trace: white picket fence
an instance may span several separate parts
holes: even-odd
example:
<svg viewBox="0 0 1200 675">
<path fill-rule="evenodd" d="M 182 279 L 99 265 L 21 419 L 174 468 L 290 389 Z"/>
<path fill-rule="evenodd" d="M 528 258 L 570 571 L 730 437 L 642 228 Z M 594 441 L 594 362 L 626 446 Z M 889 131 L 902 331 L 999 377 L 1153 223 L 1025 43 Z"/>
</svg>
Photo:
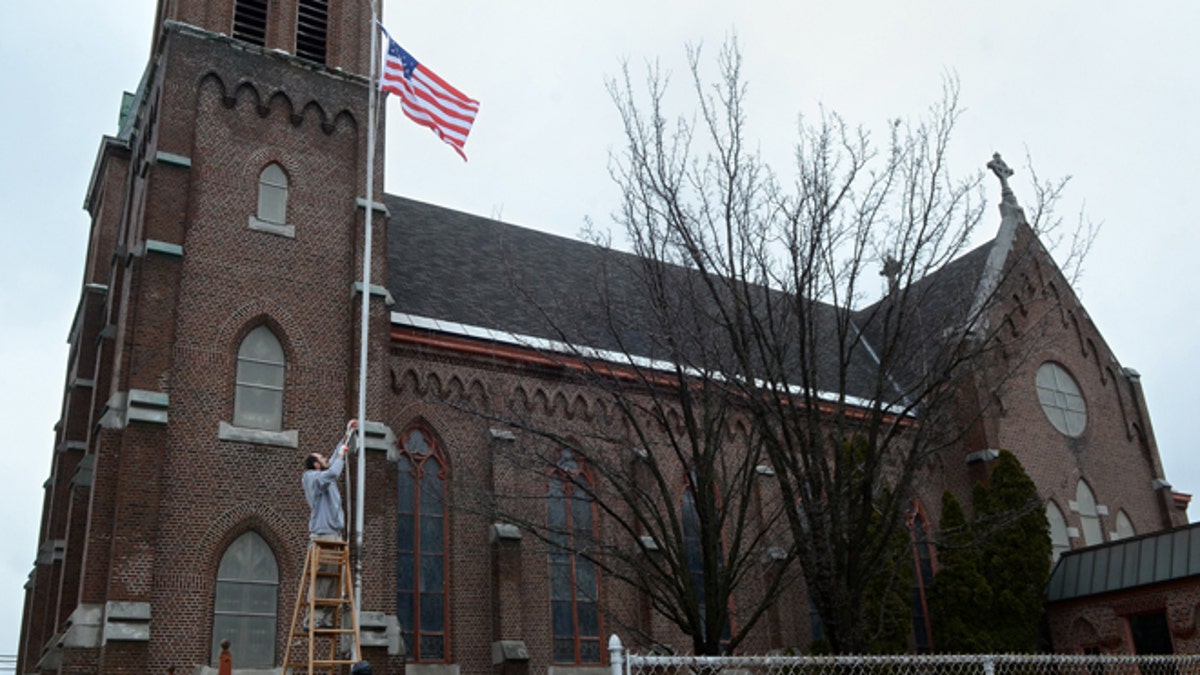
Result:
<svg viewBox="0 0 1200 675">
<path fill-rule="evenodd" d="M 736 656 L 714 657 L 650 655 L 627 653 L 616 635 L 609 640 L 611 675 L 963 675 L 1200 675 L 1200 655 L 1158 655 L 1148 656 L 1108 655 L 905 655 L 883 656 Z"/>
</svg>

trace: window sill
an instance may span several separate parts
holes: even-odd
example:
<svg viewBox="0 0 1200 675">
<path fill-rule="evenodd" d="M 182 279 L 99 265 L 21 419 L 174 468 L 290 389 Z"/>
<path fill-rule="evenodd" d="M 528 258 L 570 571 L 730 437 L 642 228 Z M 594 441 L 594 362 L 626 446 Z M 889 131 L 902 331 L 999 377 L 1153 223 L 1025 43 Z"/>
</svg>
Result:
<svg viewBox="0 0 1200 675">
<path fill-rule="evenodd" d="M 250 216 L 248 223 L 249 229 L 268 233 L 287 238 L 295 239 L 295 226 L 293 225 L 274 223 L 261 220 L 254 216 Z"/>
<path fill-rule="evenodd" d="M 405 665 L 406 675 L 460 675 L 460 668 L 458 664 L 420 663 L 414 663 L 410 661 Z"/>
<path fill-rule="evenodd" d="M 293 448 L 298 448 L 298 430 L 272 431 L 234 426 L 222 420 L 219 424 L 218 435 L 219 440 Z"/>
<path fill-rule="evenodd" d="M 610 667 L 599 665 L 574 665 L 554 664 L 547 667 L 547 675 L 606 675 L 610 671 Z"/>
</svg>

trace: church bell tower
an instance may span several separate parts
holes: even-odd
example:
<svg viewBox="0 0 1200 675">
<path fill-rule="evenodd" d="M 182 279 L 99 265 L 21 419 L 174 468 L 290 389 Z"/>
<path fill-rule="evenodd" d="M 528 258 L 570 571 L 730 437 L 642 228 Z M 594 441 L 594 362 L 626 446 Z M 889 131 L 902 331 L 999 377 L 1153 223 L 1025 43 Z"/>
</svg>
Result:
<svg viewBox="0 0 1200 675">
<path fill-rule="evenodd" d="M 373 281 L 386 279 L 386 227 L 379 196 L 366 203 L 371 9 L 368 0 L 159 0 L 149 61 L 136 92 L 126 95 L 119 131 L 102 139 L 86 201 L 92 224 L 78 311 L 71 329 L 67 381 L 42 520 L 37 561 L 28 585 L 17 672 L 190 672 L 197 665 L 216 666 L 222 640 L 229 639 L 236 668 L 278 667 L 307 541 L 307 509 L 298 483 L 305 453 L 330 450 L 356 406 L 364 222 L 373 214 Z M 372 282 L 371 332 L 385 345 L 389 316 Z M 377 136 L 374 195 L 382 195 L 382 128 Z"/>
</svg>

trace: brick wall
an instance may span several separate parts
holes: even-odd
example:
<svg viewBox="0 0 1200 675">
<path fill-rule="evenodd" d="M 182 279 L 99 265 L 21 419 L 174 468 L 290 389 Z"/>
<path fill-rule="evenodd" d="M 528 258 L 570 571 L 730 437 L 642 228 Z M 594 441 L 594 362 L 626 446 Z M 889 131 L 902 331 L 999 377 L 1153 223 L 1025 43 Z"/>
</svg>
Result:
<svg viewBox="0 0 1200 675">
<path fill-rule="evenodd" d="M 1165 612 L 1171 640 L 1175 654 L 1193 654 L 1200 651 L 1200 635 L 1198 631 L 1196 607 L 1200 607 L 1200 583 L 1193 579 L 1166 583 L 1074 601 L 1056 603 L 1049 606 L 1047 613 L 1050 634 L 1056 653 L 1081 653 L 1086 649 L 1096 649 L 1105 654 L 1136 654 L 1127 618 L 1154 612 Z"/>
</svg>

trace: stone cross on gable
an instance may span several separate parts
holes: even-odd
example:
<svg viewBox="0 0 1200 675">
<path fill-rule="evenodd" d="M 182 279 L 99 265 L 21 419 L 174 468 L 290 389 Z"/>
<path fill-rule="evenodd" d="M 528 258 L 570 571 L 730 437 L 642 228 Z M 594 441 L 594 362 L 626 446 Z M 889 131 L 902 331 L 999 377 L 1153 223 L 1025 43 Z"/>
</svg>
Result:
<svg viewBox="0 0 1200 675">
<path fill-rule="evenodd" d="M 1003 218 L 1012 218 L 1019 221 L 1025 221 L 1025 216 L 1007 180 L 1015 173 L 1001 157 L 1000 153 L 995 152 L 992 159 L 986 165 L 997 177 L 1000 181 L 1002 190 L 999 207 Z"/>
<path fill-rule="evenodd" d="M 879 275 L 886 277 L 888 284 L 888 293 L 891 294 L 897 291 L 899 287 L 900 275 L 903 269 L 902 264 L 890 254 L 885 257 L 884 263 Z"/>
<path fill-rule="evenodd" d="M 1014 174 L 1013 170 L 1007 165 L 1001 157 L 1000 153 L 996 152 L 993 156 L 992 160 L 988 162 L 986 166 L 998 177 L 1001 183 L 1002 192 L 1006 192 L 1010 190 L 1007 179 Z"/>
</svg>

